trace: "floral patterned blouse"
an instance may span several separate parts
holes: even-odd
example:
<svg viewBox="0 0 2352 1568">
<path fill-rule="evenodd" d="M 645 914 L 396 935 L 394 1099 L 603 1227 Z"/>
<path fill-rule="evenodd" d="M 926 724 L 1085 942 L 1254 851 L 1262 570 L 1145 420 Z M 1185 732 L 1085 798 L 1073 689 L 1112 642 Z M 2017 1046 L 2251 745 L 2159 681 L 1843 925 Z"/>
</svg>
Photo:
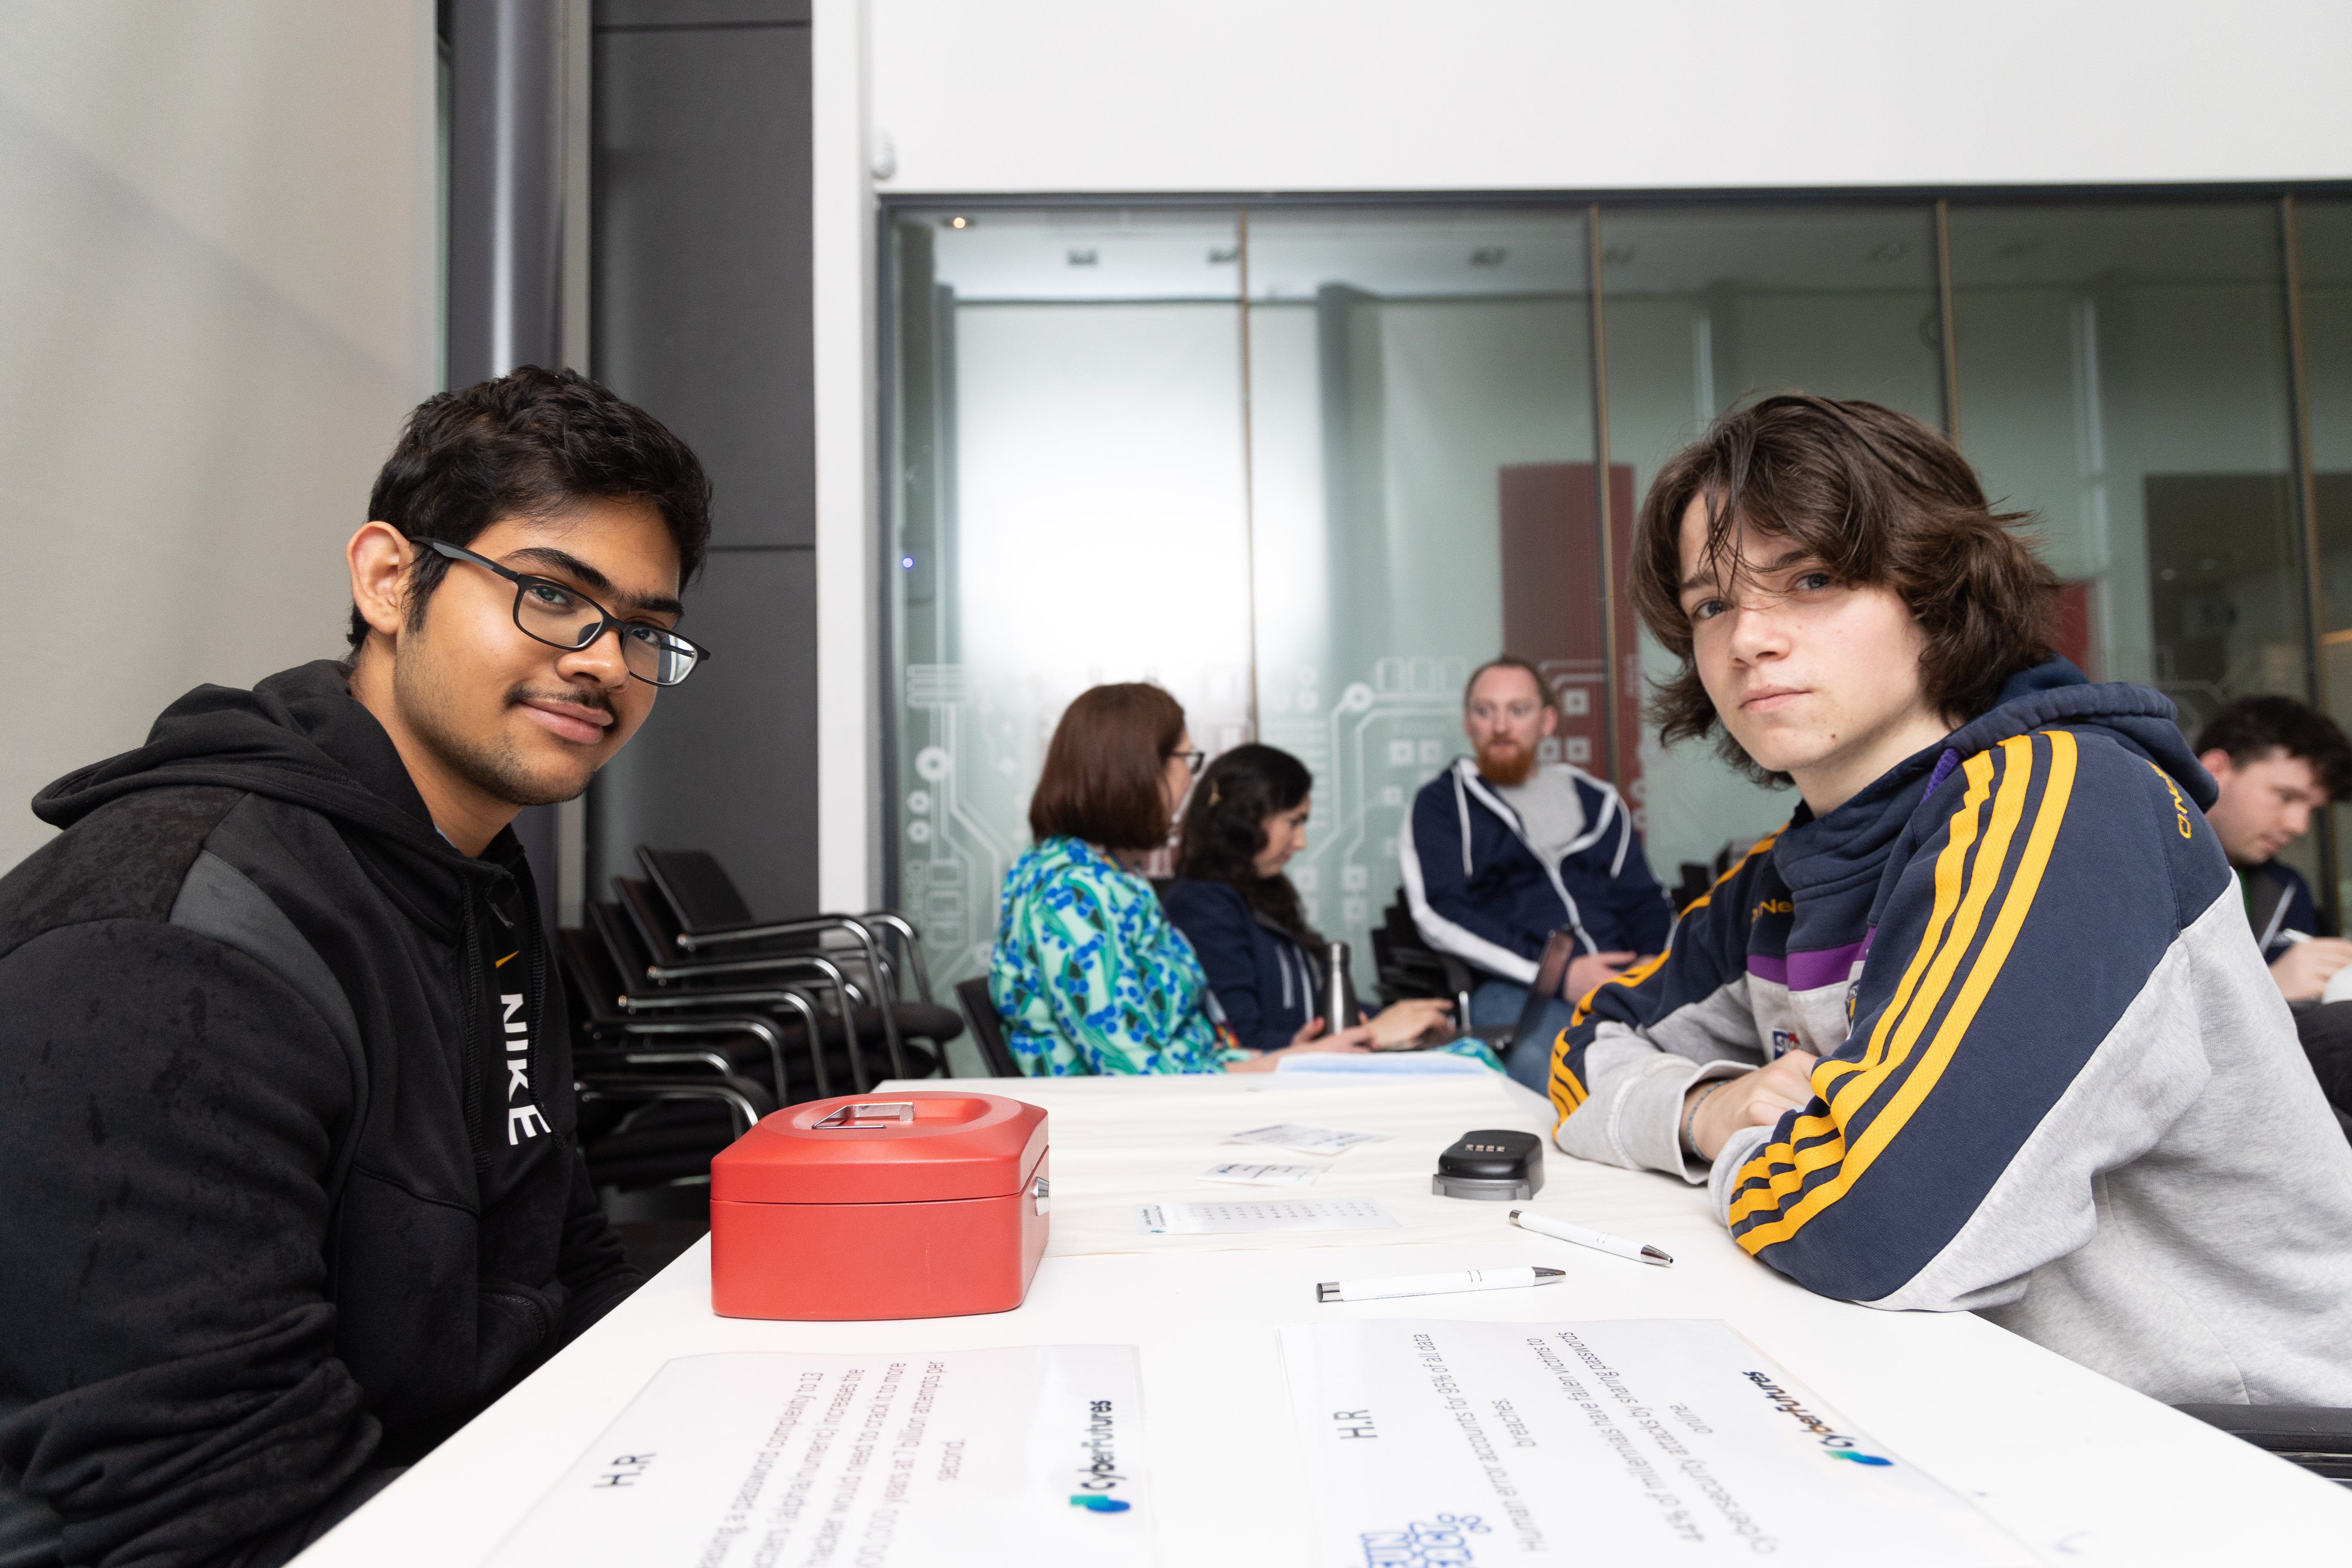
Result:
<svg viewBox="0 0 2352 1568">
<path fill-rule="evenodd" d="M 1225 1047 L 1211 1014 L 1207 981 L 1189 943 L 1164 914 L 1153 888 L 1081 840 L 1056 836 L 1025 851 L 1007 873 L 1001 921 L 989 971 L 990 995 L 1005 1025 L 1007 1045 L 1031 1075 L 1215 1072 L 1248 1053 Z"/>
</svg>

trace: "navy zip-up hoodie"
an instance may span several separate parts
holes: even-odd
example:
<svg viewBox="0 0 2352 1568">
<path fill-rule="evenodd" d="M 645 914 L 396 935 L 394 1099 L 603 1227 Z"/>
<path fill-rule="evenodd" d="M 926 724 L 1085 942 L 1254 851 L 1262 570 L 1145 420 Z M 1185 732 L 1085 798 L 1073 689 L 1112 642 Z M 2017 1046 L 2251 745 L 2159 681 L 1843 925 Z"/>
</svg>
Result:
<svg viewBox="0 0 2352 1568">
<path fill-rule="evenodd" d="M 1222 882 L 1178 879 L 1160 890 L 1161 906 L 1192 947 L 1227 1021 L 1242 1045 L 1260 1051 L 1288 1047 L 1298 1030 L 1320 1014 L 1318 965 L 1302 944 L 1251 910 L 1240 890 Z"/>
<path fill-rule="evenodd" d="M 1969 1310 L 2168 1403 L 2352 1404 L 2352 1158 L 2258 951 L 2221 847 L 2201 812 L 2215 795 L 2159 693 L 2129 684 L 2092 685 L 2062 658 L 2018 675 L 1990 711 L 1896 766 L 1822 818 L 1801 808 L 1685 912 L 1666 953 L 1587 994 L 1556 1046 L 1550 1087 L 1559 1146 L 1571 1154 L 1704 1180 L 1739 1247 L 1822 1295 L 1896 1310 Z M 1741 1074 L 1793 1047 L 1817 1055 L 1810 1105 L 1731 1136 L 1710 1168 L 1686 1156 L 1681 1138 L 1684 1093 L 1700 1080 Z"/>
<path fill-rule="evenodd" d="M 1400 835 L 1399 854 L 1403 890 L 1416 928 L 1430 947 L 1463 959 L 1476 970 L 1523 985 L 1532 984 L 1549 932 L 1564 927 L 1575 933 L 1579 952 L 1616 951 L 1652 955 L 1663 947 L 1673 926 L 1672 906 L 1648 865 L 1630 815 L 1614 787 L 1562 763 L 1546 769 L 1571 779 L 1583 809 L 1585 830 L 1554 866 L 1547 866 L 1528 843 L 1515 811 L 1484 784 L 1473 759 L 1461 758 L 1418 791 Z"/>
</svg>

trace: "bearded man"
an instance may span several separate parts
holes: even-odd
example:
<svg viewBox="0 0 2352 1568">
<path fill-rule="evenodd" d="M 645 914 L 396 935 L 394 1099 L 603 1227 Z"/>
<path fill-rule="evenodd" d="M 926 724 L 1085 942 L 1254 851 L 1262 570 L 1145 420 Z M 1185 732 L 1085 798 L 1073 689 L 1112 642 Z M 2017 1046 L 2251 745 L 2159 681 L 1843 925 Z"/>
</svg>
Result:
<svg viewBox="0 0 2352 1568">
<path fill-rule="evenodd" d="M 1578 949 L 1563 990 L 1539 1025 L 1513 1040 L 1505 1063 L 1517 1079 L 1541 1089 L 1549 1072 L 1549 1044 L 1569 1023 L 1570 1002 L 1664 945 L 1673 923 L 1672 907 L 1648 866 L 1628 809 L 1614 787 L 1563 763 L 1538 763 L 1538 748 L 1559 721 L 1554 694 L 1535 664 L 1507 654 L 1480 666 L 1465 688 L 1463 727 L 1476 754 L 1460 759 L 1418 791 L 1399 842 L 1403 889 L 1418 931 L 1430 947 L 1461 959 L 1485 978 L 1472 994 L 1472 1026 L 1508 1024 L 1517 1020 L 1549 932 L 1570 931 Z"/>
</svg>

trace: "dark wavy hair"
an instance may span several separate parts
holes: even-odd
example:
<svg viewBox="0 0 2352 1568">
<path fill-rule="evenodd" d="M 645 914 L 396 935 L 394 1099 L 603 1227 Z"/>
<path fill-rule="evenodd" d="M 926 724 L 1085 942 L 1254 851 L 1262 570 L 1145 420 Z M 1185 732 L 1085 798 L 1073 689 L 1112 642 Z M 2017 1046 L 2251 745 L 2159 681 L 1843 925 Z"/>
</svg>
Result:
<svg viewBox="0 0 2352 1568">
<path fill-rule="evenodd" d="M 1113 850 L 1150 850 L 1166 844 L 1171 825 L 1160 785 L 1164 767 L 1186 731 L 1182 707 L 1164 689 L 1146 683 L 1118 683 L 1092 687 L 1074 700 L 1056 724 L 1029 809 L 1029 824 L 1036 840 L 1067 836 Z"/>
<path fill-rule="evenodd" d="M 2194 748 L 2200 755 L 2217 749 L 2227 752 L 2233 766 L 2242 767 L 2263 759 L 2274 749 L 2309 763 L 2330 799 L 2341 803 L 2352 798 L 2352 743 L 2333 719 L 2292 698 L 2279 695 L 2255 695 L 2234 700 L 2217 711 L 2198 732 Z"/>
<path fill-rule="evenodd" d="M 1643 505 L 1632 553 L 1629 595 L 1644 625 L 1682 666 L 1674 677 L 1654 686 L 1650 712 L 1665 744 L 1716 732 L 1720 720 L 1696 668 L 1692 626 L 1682 606 L 1681 522 L 1694 500 L 1705 499 L 1705 565 L 1717 574 L 1732 563 L 1735 525 L 1792 542 L 1842 585 L 1888 585 L 1900 595 L 1922 630 L 1921 679 L 1926 696 L 1945 714 L 1966 721 L 1990 710 L 2011 676 L 2048 659 L 2059 583 L 2018 530 L 2032 514 L 1993 511 L 1974 472 L 1948 440 L 1917 419 L 1874 404 L 1797 394 L 1772 396 L 1721 416 L 1700 439 L 1674 455 L 1660 469 Z M 1759 783 L 1790 782 L 1759 767 L 1725 731 L 1717 749 L 1728 763 Z"/>
<path fill-rule="evenodd" d="M 636 500 L 654 506 L 668 528 L 678 553 L 681 588 L 695 579 L 704 563 L 710 527 L 711 485 L 695 453 L 657 420 L 578 373 L 522 365 L 501 377 L 436 395 L 411 412 L 370 494 L 368 520 L 386 522 L 412 540 L 437 540 L 464 546 L 502 518 L 549 518 L 586 499 Z M 436 551 L 421 550 L 411 565 L 406 590 L 409 622 L 415 626 L 452 563 Z M 347 635 L 354 651 L 364 643 L 369 627 L 354 604 Z"/>
<path fill-rule="evenodd" d="M 1291 754 L 1268 745 L 1248 742 L 1220 754 L 1197 782 L 1183 817 L 1174 865 L 1179 878 L 1223 883 L 1239 890 L 1250 907 L 1309 948 L 1321 945 L 1322 938 L 1307 925 L 1297 890 L 1286 874 L 1261 879 L 1255 869 L 1254 860 L 1267 846 L 1265 819 L 1297 806 L 1311 792 L 1312 776 L 1307 766 Z"/>
</svg>

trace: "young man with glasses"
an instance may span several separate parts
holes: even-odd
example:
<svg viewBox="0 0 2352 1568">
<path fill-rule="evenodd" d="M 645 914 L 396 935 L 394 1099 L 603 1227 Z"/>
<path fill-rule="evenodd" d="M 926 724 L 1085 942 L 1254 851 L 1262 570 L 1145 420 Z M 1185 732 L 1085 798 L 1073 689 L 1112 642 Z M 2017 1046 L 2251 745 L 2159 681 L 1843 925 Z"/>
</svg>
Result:
<svg viewBox="0 0 2352 1568">
<path fill-rule="evenodd" d="M 1518 1018 L 1550 931 L 1572 931 L 1577 948 L 1563 989 L 1572 999 L 1663 947 L 1674 921 L 1671 906 L 1649 867 L 1629 810 L 1614 787 L 1570 764 L 1540 761 L 1541 746 L 1558 727 L 1556 700 L 1539 668 L 1525 658 L 1504 654 L 1475 669 L 1465 689 L 1463 728 L 1475 756 L 1459 759 L 1420 788 L 1398 841 L 1402 889 L 1417 930 L 1430 947 L 1460 958 L 1484 977 L 1471 997 L 1471 1026 L 1507 1025 Z M 1553 1000 L 1538 1027 L 1512 1041 L 1505 1064 L 1515 1079 L 1540 1090 L 1549 1072 L 1550 1042 L 1569 1021 L 1568 1001 Z"/>
<path fill-rule="evenodd" d="M 694 454 L 654 419 L 577 375 L 530 369 L 429 400 L 410 416 L 349 547 L 352 657 L 298 667 L 245 690 L 200 685 L 159 717 L 144 747 L 68 775 L 34 804 L 62 832 L 0 884 L 0 1562 L 281 1563 L 612 1307 L 638 1282 L 598 1208 L 574 1142 L 568 1027 L 527 864 L 509 824 L 521 807 L 573 798 L 706 653 L 675 629 L 708 541 L 709 486 Z"/>
</svg>

